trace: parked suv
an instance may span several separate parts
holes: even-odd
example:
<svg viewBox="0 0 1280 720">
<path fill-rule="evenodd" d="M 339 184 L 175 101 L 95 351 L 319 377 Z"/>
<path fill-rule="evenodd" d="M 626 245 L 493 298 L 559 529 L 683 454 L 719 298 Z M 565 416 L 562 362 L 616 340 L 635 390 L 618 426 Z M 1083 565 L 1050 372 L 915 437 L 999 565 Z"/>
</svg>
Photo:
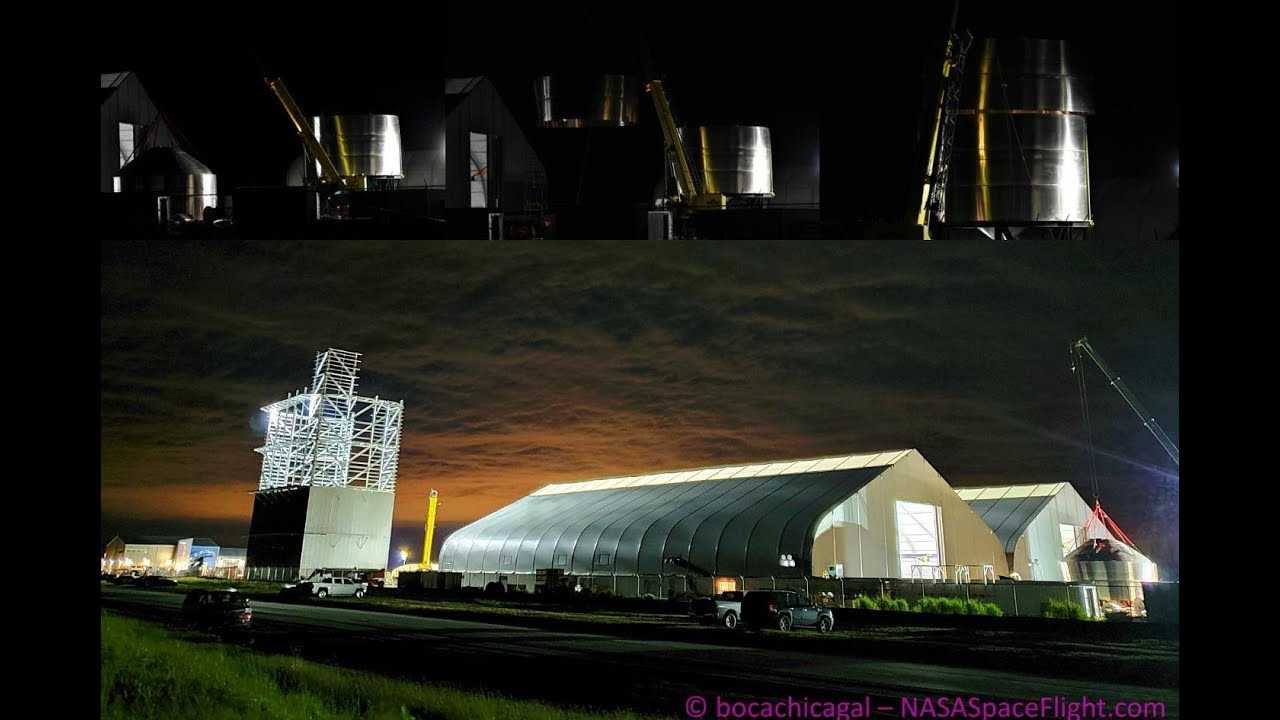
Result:
<svg viewBox="0 0 1280 720">
<path fill-rule="evenodd" d="M 823 633 L 829 632 L 834 626 L 834 616 L 831 609 L 820 607 L 810 602 L 799 593 L 792 591 L 752 591 L 745 594 L 742 601 L 741 621 L 743 625 L 756 630 L 767 628 L 789 631 L 796 627 L 812 627 Z"/>
<path fill-rule="evenodd" d="M 353 596 L 357 598 L 362 598 L 367 594 L 368 583 L 354 580 L 346 577 L 323 576 L 310 581 L 312 593 L 316 596 L 322 598 L 331 596 L 336 597 Z"/>
<path fill-rule="evenodd" d="M 182 607 L 182 615 L 187 619 L 204 625 L 224 628 L 247 627 L 252 621 L 252 610 L 249 600 L 233 590 L 208 591 L 204 590 L 195 590 L 187 594 Z"/>
</svg>

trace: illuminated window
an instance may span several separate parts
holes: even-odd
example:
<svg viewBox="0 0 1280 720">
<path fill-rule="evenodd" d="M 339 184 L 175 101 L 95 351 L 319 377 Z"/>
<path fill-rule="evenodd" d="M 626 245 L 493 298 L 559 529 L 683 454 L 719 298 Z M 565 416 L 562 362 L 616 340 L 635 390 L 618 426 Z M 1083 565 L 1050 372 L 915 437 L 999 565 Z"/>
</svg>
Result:
<svg viewBox="0 0 1280 720">
<path fill-rule="evenodd" d="M 1077 526 L 1066 524 L 1059 524 L 1060 533 L 1061 551 L 1064 557 L 1080 545 L 1082 541 L 1081 534 L 1082 528 Z"/>
<path fill-rule="evenodd" d="M 941 531 L 940 508 L 934 505 L 901 501 L 896 501 L 897 532 L 900 563 L 900 578 L 932 578 L 935 571 L 922 569 L 912 572 L 915 566 L 938 566 L 942 563 L 941 548 Z"/>
<path fill-rule="evenodd" d="M 488 207 L 488 139 L 485 134 L 471 132 L 470 137 L 470 208 L 483 208 Z"/>
<path fill-rule="evenodd" d="M 718 577 L 715 582 L 715 592 L 718 593 L 733 592 L 737 590 L 736 579 L 729 577 Z"/>
<path fill-rule="evenodd" d="M 118 123 L 119 155 L 120 166 L 122 167 L 133 159 L 136 150 L 137 126 L 130 123 Z"/>
</svg>

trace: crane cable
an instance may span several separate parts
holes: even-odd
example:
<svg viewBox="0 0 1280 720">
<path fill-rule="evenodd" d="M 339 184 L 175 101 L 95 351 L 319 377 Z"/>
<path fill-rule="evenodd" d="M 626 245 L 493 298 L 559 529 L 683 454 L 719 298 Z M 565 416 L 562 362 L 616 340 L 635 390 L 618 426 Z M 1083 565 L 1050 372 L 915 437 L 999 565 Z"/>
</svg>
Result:
<svg viewBox="0 0 1280 720">
<path fill-rule="evenodd" d="M 1080 354 L 1079 348 L 1073 345 L 1071 349 L 1072 369 L 1077 378 L 1078 390 L 1089 462 L 1091 489 L 1096 506 L 1100 503 L 1099 486 L 1096 467 L 1096 454 L 1092 438 L 1093 432 L 1087 396 L 1087 389 L 1084 369 Z"/>
</svg>

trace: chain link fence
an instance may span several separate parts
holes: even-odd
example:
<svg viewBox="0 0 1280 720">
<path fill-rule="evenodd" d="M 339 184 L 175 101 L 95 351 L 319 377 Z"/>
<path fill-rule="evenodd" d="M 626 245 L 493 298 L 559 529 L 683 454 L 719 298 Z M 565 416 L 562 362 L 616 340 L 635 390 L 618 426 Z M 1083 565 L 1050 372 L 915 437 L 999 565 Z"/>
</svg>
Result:
<svg viewBox="0 0 1280 720">
<path fill-rule="evenodd" d="M 565 575 L 561 581 L 574 590 L 605 596 L 667 600 L 716 595 L 725 591 L 747 592 L 769 590 L 794 591 L 818 604 L 838 608 L 857 609 L 860 595 L 875 601 L 881 598 L 902 599 L 913 607 L 928 598 L 944 598 L 993 603 L 1007 616 L 1041 616 L 1050 602 L 1078 605 L 1091 617 L 1101 617 L 1109 612 L 1126 611 L 1139 616 L 1145 612 L 1144 589 L 1177 583 L 1014 581 L 995 581 L 982 572 L 969 573 L 956 570 L 928 578 L 857 578 L 706 576 L 691 574 L 607 575 Z M 491 583 L 501 583 L 513 591 L 536 592 L 534 573 L 464 573 L 463 586 L 480 589 Z M 297 568 L 253 568 L 249 579 L 290 579 L 290 573 L 296 576 Z"/>
</svg>

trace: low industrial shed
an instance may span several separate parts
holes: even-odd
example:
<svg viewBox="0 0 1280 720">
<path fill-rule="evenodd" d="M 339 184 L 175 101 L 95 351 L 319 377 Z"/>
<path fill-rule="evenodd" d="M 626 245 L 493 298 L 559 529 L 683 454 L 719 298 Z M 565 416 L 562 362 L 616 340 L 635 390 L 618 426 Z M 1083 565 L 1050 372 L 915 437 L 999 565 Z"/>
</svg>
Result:
<svg viewBox="0 0 1280 720">
<path fill-rule="evenodd" d="M 813 459 L 698 469 L 549 485 L 454 532 L 441 547 L 440 569 L 464 573 L 464 585 L 477 587 L 502 578 L 512 586 L 531 587 L 537 570 L 549 569 L 595 580 L 619 595 L 671 592 L 673 576 L 715 577 L 719 588 L 739 586 L 750 578 L 797 578 L 805 576 L 954 578 L 969 572 L 973 579 L 1007 572 L 1005 554 L 996 536 L 919 453 L 910 449 Z"/>
<path fill-rule="evenodd" d="M 1116 540 L 1102 523 L 1089 523 L 1093 511 L 1069 483 L 1049 483 L 957 489 L 957 493 L 976 511 L 998 536 L 1006 554 L 1009 568 L 1024 580 L 1051 581 L 1068 581 L 1072 578 L 1064 558 L 1085 541 L 1085 527 L 1089 526 L 1089 537 Z"/>
</svg>

